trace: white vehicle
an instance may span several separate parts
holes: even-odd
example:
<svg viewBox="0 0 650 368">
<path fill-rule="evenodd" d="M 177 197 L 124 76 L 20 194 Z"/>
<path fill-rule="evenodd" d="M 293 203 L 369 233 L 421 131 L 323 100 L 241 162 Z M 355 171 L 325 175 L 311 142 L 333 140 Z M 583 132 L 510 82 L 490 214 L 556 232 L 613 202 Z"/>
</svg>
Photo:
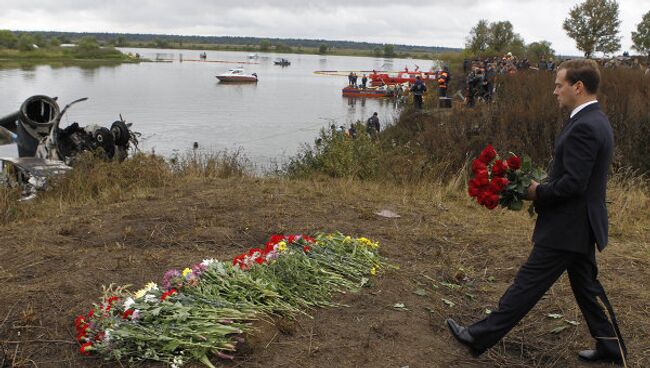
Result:
<svg viewBox="0 0 650 368">
<path fill-rule="evenodd" d="M 250 82 L 254 83 L 258 81 L 258 77 L 256 73 L 249 74 L 245 72 L 243 68 L 237 68 L 235 69 L 231 69 L 227 72 L 216 76 L 221 82 L 239 82 L 250 83 Z"/>
</svg>

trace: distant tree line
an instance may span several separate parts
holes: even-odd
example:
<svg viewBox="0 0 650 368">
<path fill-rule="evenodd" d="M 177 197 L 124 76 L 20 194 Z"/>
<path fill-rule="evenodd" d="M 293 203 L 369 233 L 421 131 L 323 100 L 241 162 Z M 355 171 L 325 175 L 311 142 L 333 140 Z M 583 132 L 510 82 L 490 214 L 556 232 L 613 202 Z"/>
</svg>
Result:
<svg viewBox="0 0 650 368">
<path fill-rule="evenodd" d="M 389 45 L 378 43 L 332 40 L 312 39 L 270 38 L 227 36 L 193 36 L 150 34 L 97 33 L 57 32 L 31 32 L 13 31 L 14 35 L 19 36 L 25 33 L 33 37 L 37 36 L 46 39 L 56 38 L 63 43 L 67 43 L 87 37 L 93 38 L 103 45 L 126 46 L 133 43 L 163 48 L 166 47 L 199 44 L 208 45 L 212 44 L 217 45 L 247 46 L 255 47 L 263 51 L 308 48 L 314 49 L 321 53 L 327 53 L 328 50 L 339 49 L 367 50 L 375 54 L 377 49 L 382 50 Z M 460 51 L 460 48 L 436 47 L 396 44 L 392 45 L 394 53 L 437 53 L 455 51 Z"/>
</svg>

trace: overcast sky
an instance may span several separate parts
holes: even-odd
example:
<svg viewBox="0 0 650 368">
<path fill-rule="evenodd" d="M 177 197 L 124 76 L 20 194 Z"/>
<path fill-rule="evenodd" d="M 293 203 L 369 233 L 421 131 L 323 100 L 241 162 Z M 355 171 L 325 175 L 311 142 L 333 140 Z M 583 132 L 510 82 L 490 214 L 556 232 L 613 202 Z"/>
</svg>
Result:
<svg viewBox="0 0 650 368">
<path fill-rule="evenodd" d="M 431 1 L 413 2 L 378 0 L 367 1 L 353 0 L 323 0 L 317 1 L 281 0 L 138 0 L 0 0 L 0 29 L 23 30 L 47 30 L 81 32 L 145 33 L 217 36 L 243 36 L 345 40 L 463 48 L 471 28 L 481 19 L 496 21 L 509 20 L 526 42 L 548 40 L 560 55 L 580 55 L 574 43 L 562 29 L 562 22 L 568 15 L 570 8 L 581 1 L 573 0 L 464 0 Z M 643 14 L 650 10 L 650 0 L 619 0 L 622 52 L 631 48 L 631 32 L 641 20 Z"/>
</svg>

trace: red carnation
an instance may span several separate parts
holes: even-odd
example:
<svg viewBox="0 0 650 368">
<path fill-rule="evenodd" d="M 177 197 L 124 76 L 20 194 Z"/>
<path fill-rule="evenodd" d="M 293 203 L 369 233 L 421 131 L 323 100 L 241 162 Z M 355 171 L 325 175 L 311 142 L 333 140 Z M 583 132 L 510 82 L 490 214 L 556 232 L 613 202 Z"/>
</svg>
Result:
<svg viewBox="0 0 650 368">
<path fill-rule="evenodd" d="M 279 234 L 276 234 L 272 235 L 269 241 L 270 243 L 275 244 L 285 239 L 284 235 Z"/>
<path fill-rule="evenodd" d="M 87 342 L 83 344 L 82 344 L 80 348 L 80 353 L 83 355 L 87 356 L 91 355 L 92 346 L 92 342 Z"/>
<path fill-rule="evenodd" d="M 128 319 L 133 315 L 134 311 L 133 309 L 129 309 L 123 313 L 122 318 L 126 320 L 127 319 Z"/>
<path fill-rule="evenodd" d="M 263 264 L 265 262 L 265 258 L 261 257 L 257 257 L 256 259 L 255 257 L 255 262 L 259 264 Z"/>
<path fill-rule="evenodd" d="M 513 171 L 518 170 L 521 166 L 521 161 L 519 157 L 515 155 L 514 155 L 507 159 L 508 167 Z"/>
<path fill-rule="evenodd" d="M 303 234 L 302 236 L 303 240 L 304 240 L 310 243 L 314 243 L 315 241 L 315 239 Z"/>
<path fill-rule="evenodd" d="M 311 248 L 307 245 L 306 245 L 303 247 L 303 251 L 306 253 L 310 252 Z"/>
<path fill-rule="evenodd" d="M 163 293 L 161 297 L 161 302 L 163 301 L 168 297 L 172 295 L 177 292 L 176 289 L 171 289 L 168 291 Z"/>
<path fill-rule="evenodd" d="M 480 154 L 478 159 L 484 163 L 487 164 L 491 162 L 496 156 L 497 155 L 495 150 L 491 144 L 488 144 L 486 148 Z"/>
<path fill-rule="evenodd" d="M 249 250 L 249 254 L 247 255 L 252 256 L 257 252 L 261 254 L 263 253 L 261 249 L 257 248 L 253 248 Z"/>
</svg>

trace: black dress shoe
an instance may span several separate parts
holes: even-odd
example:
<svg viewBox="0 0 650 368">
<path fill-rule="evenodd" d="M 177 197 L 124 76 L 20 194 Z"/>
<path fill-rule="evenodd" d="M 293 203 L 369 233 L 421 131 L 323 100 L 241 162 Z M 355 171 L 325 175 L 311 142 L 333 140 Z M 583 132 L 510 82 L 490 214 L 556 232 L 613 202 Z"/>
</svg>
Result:
<svg viewBox="0 0 650 368">
<path fill-rule="evenodd" d="M 602 352 L 598 350 L 583 350 L 578 353 L 580 359 L 589 362 L 606 362 L 615 363 L 619 365 L 623 365 L 623 360 L 620 354 L 609 354 Z"/>
<path fill-rule="evenodd" d="M 475 358 L 482 354 L 485 350 L 478 347 L 476 345 L 474 337 L 471 335 L 466 327 L 460 325 L 452 319 L 450 318 L 446 320 L 446 322 L 448 327 L 453 336 L 462 344 L 468 347 L 471 353 Z"/>
</svg>

